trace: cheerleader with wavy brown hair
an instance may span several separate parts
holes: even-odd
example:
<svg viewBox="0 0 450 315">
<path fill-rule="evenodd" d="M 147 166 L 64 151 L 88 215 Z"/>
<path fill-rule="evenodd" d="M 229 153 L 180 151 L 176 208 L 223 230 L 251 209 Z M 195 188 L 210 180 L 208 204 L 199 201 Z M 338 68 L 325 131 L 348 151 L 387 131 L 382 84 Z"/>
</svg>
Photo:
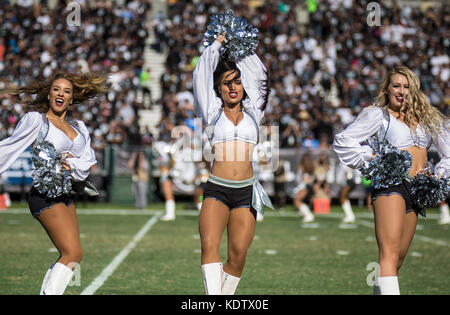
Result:
<svg viewBox="0 0 450 315">
<path fill-rule="evenodd" d="M 60 164 L 61 173 L 65 172 L 70 179 L 72 189 L 78 187 L 87 188 L 82 190 L 89 192 L 89 188 L 94 189 L 85 181 L 89 174 L 91 168 L 96 162 L 95 154 L 90 145 L 90 135 L 84 123 L 80 120 L 72 121 L 68 119 L 67 112 L 70 107 L 107 92 L 107 76 L 88 73 L 82 74 L 65 74 L 57 74 L 45 81 L 32 83 L 25 86 L 7 90 L 6 92 L 12 95 L 24 94 L 31 97 L 26 103 L 26 114 L 22 117 L 11 136 L 0 142 L 0 174 L 4 172 L 19 156 L 29 145 L 48 142 L 61 157 Z M 43 281 L 40 294 L 49 295 L 62 295 L 73 275 L 73 270 L 82 258 L 78 221 L 74 201 L 69 191 L 55 196 L 50 196 L 41 190 L 36 189 L 36 184 L 45 179 L 33 177 L 33 185 L 28 196 L 28 202 L 31 213 L 42 225 L 59 252 L 60 256 L 56 262 L 48 269 Z M 52 187 L 58 189 L 62 187 Z"/>
<path fill-rule="evenodd" d="M 448 179 L 450 175 L 450 132 L 447 118 L 429 103 L 420 88 L 420 81 L 417 75 L 409 69 L 403 66 L 398 66 L 388 73 L 381 86 L 380 92 L 373 106 L 366 107 L 355 121 L 335 137 L 333 148 L 339 159 L 343 164 L 353 168 L 361 168 L 369 163 L 375 156 L 371 147 L 363 143 L 372 135 L 376 135 L 379 140 L 386 140 L 395 148 L 399 150 L 406 150 L 411 155 L 411 166 L 408 173 L 399 185 L 392 185 L 387 188 L 374 188 L 371 195 L 375 222 L 375 232 L 379 250 L 379 270 L 375 281 L 374 294 L 400 294 L 398 279 L 398 272 L 404 260 L 415 233 L 419 213 L 425 217 L 425 208 L 418 200 L 417 196 L 412 189 L 419 174 L 423 174 L 427 163 L 427 151 L 432 141 L 441 158 L 434 171 L 438 178 Z"/>
</svg>

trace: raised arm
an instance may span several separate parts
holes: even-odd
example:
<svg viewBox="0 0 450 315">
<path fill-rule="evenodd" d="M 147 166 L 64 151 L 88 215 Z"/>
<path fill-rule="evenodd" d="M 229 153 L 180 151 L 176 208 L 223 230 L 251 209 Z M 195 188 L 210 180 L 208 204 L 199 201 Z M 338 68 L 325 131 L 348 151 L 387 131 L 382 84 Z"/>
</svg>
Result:
<svg viewBox="0 0 450 315">
<path fill-rule="evenodd" d="M 193 73 L 193 87 L 196 113 L 198 117 L 202 117 L 205 123 L 209 124 L 215 112 L 220 108 L 222 103 L 219 97 L 215 94 L 214 87 L 214 72 L 219 61 L 219 51 L 222 43 L 218 40 L 215 40 L 211 45 L 206 48 L 200 57 Z"/>
<path fill-rule="evenodd" d="M 29 112 L 22 117 L 11 136 L 0 142 L 0 174 L 4 172 L 22 153 L 27 148 L 37 139 L 42 123 L 42 117 L 40 113 L 36 112 Z"/>
<path fill-rule="evenodd" d="M 371 160 L 373 153 L 372 148 L 368 145 L 361 145 L 361 143 L 377 132 L 381 126 L 383 121 L 383 116 L 382 109 L 378 107 L 372 106 L 364 109 L 352 124 L 351 124 L 341 132 L 335 135 L 334 141 L 332 147 L 341 163 L 352 168 L 361 168 L 366 162 Z"/>
<path fill-rule="evenodd" d="M 246 57 L 236 63 L 237 66 L 241 72 L 241 78 L 245 91 L 249 98 L 250 102 L 246 104 L 244 102 L 244 106 L 250 106 L 259 122 L 261 122 L 263 114 L 262 107 L 265 101 L 266 97 L 265 93 L 268 93 L 268 91 L 264 91 L 264 84 L 267 80 L 267 71 L 264 65 L 258 56 L 257 57 L 256 53 Z"/>
</svg>

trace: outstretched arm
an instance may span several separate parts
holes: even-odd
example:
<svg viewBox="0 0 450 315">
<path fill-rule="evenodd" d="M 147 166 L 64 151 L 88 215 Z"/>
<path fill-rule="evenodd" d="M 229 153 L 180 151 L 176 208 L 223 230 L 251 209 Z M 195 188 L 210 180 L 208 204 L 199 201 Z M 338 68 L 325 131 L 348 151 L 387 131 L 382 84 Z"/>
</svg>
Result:
<svg viewBox="0 0 450 315">
<path fill-rule="evenodd" d="M 36 112 L 29 112 L 22 117 L 11 136 L 0 142 L 0 174 L 6 170 L 37 138 L 42 124 L 42 117 L 40 113 Z"/>
</svg>

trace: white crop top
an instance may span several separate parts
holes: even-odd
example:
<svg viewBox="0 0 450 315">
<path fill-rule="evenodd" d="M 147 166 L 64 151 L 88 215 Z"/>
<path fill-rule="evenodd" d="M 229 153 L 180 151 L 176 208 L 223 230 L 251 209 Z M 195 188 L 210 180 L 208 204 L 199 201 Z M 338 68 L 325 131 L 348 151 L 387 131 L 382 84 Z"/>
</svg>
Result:
<svg viewBox="0 0 450 315">
<path fill-rule="evenodd" d="M 76 181 L 82 181 L 86 179 L 90 172 L 90 168 L 97 163 L 94 151 L 90 146 L 90 137 L 89 132 L 83 122 L 78 120 L 77 122 L 78 128 L 75 128 L 78 134 L 73 141 L 62 131 L 49 122 L 48 132 L 44 139 L 50 142 L 54 145 L 57 152 L 62 153 L 67 152 L 73 155 L 73 158 L 67 158 L 66 161 L 70 166 L 71 178 Z M 4 172 L 20 155 L 26 148 L 33 144 L 38 137 L 42 126 L 44 124 L 42 114 L 37 112 L 28 112 L 21 119 L 10 137 L 0 141 L 0 174 Z"/>
<path fill-rule="evenodd" d="M 232 140 L 239 140 L 252 143 L 256 145 L 258 141 L 258 135 L 259 129 L 257 124 L 255 120 L 247 113 L 243 111 L 244 116 L 242 120 L 236 125 L 232 122 L 231 122 L 223 111 L 221 111 L 221 114 L 215 125 L 209 126 L 213 128 L 213 132 L 210 139 L 211 145 Z"/>
<path fill-rule="evenodd" d="M 81 155 L 86 144 L 86 141 L 82 135 L 74 128 L 77 133 L 77 137 L 72 140 L 61 130 L 55 126 L 54 126 L 49 119 L 49 130 L 45 140 L 51 142 L 54 146 L 57 152 L 64 153 L 69 153 L 75 156 L 81 156 Z"/>
<path fill-rule="evenodd" d="M 406 124 L 397 119 L 391 114 L 389 112 L 390 118 L 390 124 L 386 134 L 386 140 L 398 149 L 402 149 L 413 146 L 418 146 L 423 148 L 427 148 L 431 145 L 432 139 L 423 129 L 419 124 L 415 130 L 411 130 Z"/>
<path fill-rule="evenodd" d="M 416 146 L 428 149 L 432 141 L 441 158 L 435 167 L 435 173 L 439 176 L 446 178 L 450 178 L 450 130 L 441 125 L 441 132 L 432 136 L 426 133 L 420 125 L 413 132 L 407 125 L 400 121 L 390 114 L 388 119 L 385 118 L 381 107 L 373 106 L 369 106 L 363 110 L 353 123 L 348 126 L 341 132 L 335 135 L 333 145 L 333 149 L 341 163 L 353 168 L 360 168 L 372 158 L 373 150 L 369 145 L 363 145 L 362 143 L 374 134 L 379 133 L 379 139 L 381 130 L 381 138 L 385 137 L 388 142 L 398 149 L 404 149 L 412 146 Z"/>
<path fill-rule="evenodd" d="M 198 117 L 202 117 L 207 127 L 206 132 L 211 142 L 211 145 L 222 142 L 235 139 L 257 144 L 259 132 L 259 127 L 264 113 L 261 109 L 264 102 L 264 98 L 260 92 L 260 83 L 267 79 L 267 73 L 264 65 L 256 54 L 252 54 L 235 63 L 241 73 L 241 80 L 247 96 L 242 102 L 244 117 L 242 121 L 236 126 L 230 121 L 222 111 L 222 100 L 215 94 L 214 87 L 214 79 L 213 75 L 219 61 L 219 52 L 221 45 L 218 41 L 214 41 L 211 45 L 206 48 L 200 57 L 193 73 L 194 92 L 196 113 Z"/>
</svg>

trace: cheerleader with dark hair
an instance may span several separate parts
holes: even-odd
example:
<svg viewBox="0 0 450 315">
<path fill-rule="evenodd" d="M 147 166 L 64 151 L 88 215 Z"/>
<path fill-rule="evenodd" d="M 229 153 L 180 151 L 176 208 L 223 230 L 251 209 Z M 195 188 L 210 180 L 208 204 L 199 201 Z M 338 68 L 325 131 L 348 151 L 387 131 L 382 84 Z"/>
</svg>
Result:
<svg viewBox="0 0 450 315">
<path fill-rule="evenodd" d="M 220 48 L 225 42 L 225 36 L 219 35 L 215 41 L 203 52 L 193 73 L 195 102 L 198 115 L 202 117 L 206 125 L 206 130 L 214 155 L 208 181 L 206 185 L 199 220 L 199 229 L 201 240 L 201 266 L 206 294 L 234 294 L 240 280 L 246 259 L 247 252 L 254 236 L 257 212 L 263 213 L 263 206 L 273 207 L 263 188 L 254 177 L 252 165 L 253 150 L 259 140 L 259 128 L 268 99 L 267 71 L 255 52 L 235 62 L 226 55 L 220 56 Z M 228 260 L 223 266 L 218 252 L 225 227 L 228 233 Z"/>
<path fill-rule="evenodd" d="M 70 107 L 107 92 L 107 75 L 86 74 L 57 74 L 45 81 L 32 83 L 24 87 L 7 90 L 8 94 L 15 95 L 24 94 L 30 96 L 36 96 L 26 102 L 26 113 L 19 122 L 12 135 L 0 142 L 0 174 L 6 170 L 20 155 L 26 148 L 33 144 L 33 158 L 44 166 L 33 173 L 33 185 L 28 196 L 29 207 L 32 214 L 42 225 L 59 252 L 60 256 L 56 262 L 49 268 L 44 278 L 40 293 L 46 295 L 62 295 L 73 275 L 73 270 L 82 258 L 82 253 L 77 216 L 73 198 L 69 190 L 83 191 L 91 195 L 97 195 L 95 188 L 86 181 L 92 166 L 96 164 L 96 160 L 94 152 L 90 145 L 90 138 L 89 131 L 81 120 L 69 120 L 66 113 Z M 54 162 L 57 170 L 51 175 L 50 165 Z M 61 182 L 55 179 L 60 178 Z"/>
</svg>

